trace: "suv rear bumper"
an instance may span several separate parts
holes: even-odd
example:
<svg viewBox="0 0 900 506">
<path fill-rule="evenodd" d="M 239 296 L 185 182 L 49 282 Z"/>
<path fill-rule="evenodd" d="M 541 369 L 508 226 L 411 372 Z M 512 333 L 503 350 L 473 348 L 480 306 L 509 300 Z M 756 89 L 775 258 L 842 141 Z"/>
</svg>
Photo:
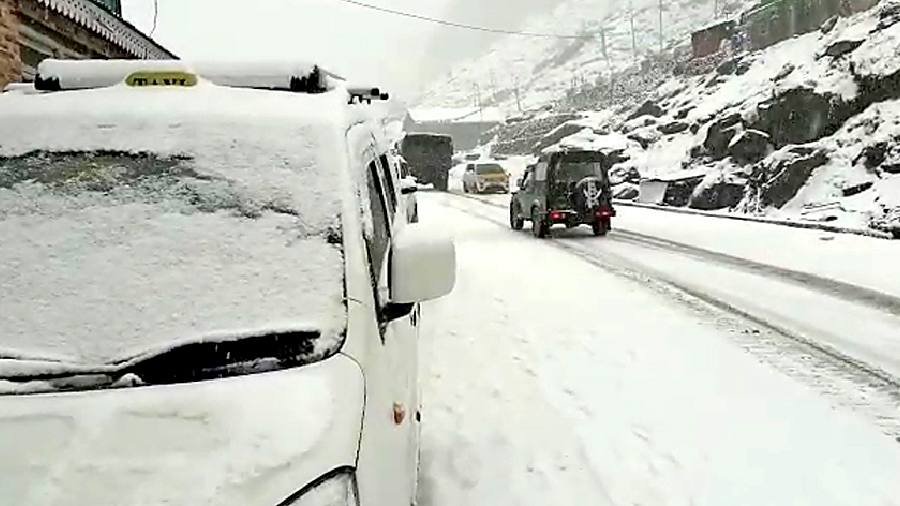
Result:
<svg viewBox="0 0 900 506">
<path fill-rule="evenodd" d="M 616 211 L 612 208 L 600 208 L 595 211 L 582 214 L 574 210 L 567 209 L 561 210 L 551 210 L 546 213 L 548 223 L 552 225 L 561 224 L 572 226 L 592 224 L 598 221 L 605 222 L 609 222 L 612 218 L 616 217 Z"/>
</svg>

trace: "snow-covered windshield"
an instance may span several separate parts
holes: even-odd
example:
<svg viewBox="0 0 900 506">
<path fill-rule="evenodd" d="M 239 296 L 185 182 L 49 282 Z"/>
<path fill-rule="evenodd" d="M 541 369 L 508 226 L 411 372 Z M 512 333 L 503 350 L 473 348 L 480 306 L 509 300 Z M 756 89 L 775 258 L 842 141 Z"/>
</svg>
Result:
<svg viewBox="0 0 900 506">
<path fill-rule="evenodd" d="M 169 113 L 122 113 L 117 102 L 51 129 L 44 126 L 24 135 L 0 125 L 0 296 L 0 355 L 7 357 L 48 357 L 81 364 L 102 364 L 186 342 L 273 331 L 313 331 L 321 335 L 316 350 L 339 348 L 344 326 L 342 232 L 340 222 L 340 178 L 320 168 L 343 163 L 327 128 L 292 124 L 286 118 L 247 120 L 227 114 L 205 115 L 191 100 L 203 102 L 204 95 L 157 94 L 148 98 Z M 53 123 L 53 115 L 76 103 L 61 95 L 27 103 L 30 109 L 10 107 L 20 126 L 42 120 Z M 248 94 L 246 105 L 264 111 L 282 101 Z M 87 92 L 81 101 L 86 109 L 93 105 Z"/>
</svg>

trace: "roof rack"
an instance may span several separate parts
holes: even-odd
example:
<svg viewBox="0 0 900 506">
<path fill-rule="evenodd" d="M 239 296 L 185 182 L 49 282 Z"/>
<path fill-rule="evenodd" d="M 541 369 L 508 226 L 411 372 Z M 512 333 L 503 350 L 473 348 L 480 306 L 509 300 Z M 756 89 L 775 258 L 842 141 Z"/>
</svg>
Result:
<svg viewBox="0 0 900 506">
<path fill-rule="evenodd" d="M 11 83 L 1 90 L 0 92 L 5 93 L 24 95 L 32 95 L 42 93 L 40 90 L 35 89 L 34 84 L 26 83 Z"/>
<path fill-rule="evenodd" d="M 352 86 L 348 86 L 347 90 L 350 96 L 350 104 L 361 103 L 371 104 L 374 101 L 387 101 L 391 98 L 389 94 L 381 91 L 379 87 Z"/>
<path fill-rule="evenodd" d="M 47 91 L 79 90 L 108 87 L 120 84 L 130 75 L 136 72 L 173 72 L 193 74 L 219 86 L 287 91 L 305 93 L 321 93 L 334 89 L 343 78 L 314 64 L 302 62 L 273 63 L 267 62 L 238 63 L 210 62 L 187 63 L 180 60 L 60 60 L 48 59 L 39 64 L 34 86 L 36 90 Z"/>
</svg>

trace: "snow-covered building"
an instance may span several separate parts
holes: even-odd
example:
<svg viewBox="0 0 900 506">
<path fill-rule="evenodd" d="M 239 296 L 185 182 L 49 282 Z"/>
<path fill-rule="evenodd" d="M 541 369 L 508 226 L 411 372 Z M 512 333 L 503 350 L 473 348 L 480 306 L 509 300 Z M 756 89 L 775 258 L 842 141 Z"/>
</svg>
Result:
<svg viewBox="0 0 900 506">
<path fill-rule="evenodd" d="M 428 133 L 448 135 L 452 137 L 454 145 L 457 150 L 469 150 L 477 147 L 483 135 L 505 121 L 505 114 L 499 108 L 486 108 L 470 107 L 454 108 L 439 107 L 435 108 L 417 108 L 409 110 L 405 120 L 405 131 L 412 133 Z"/>
<path fill-rule="evenodd" d="M 33 78 L 38 63 L 47 58 L 72 58 L 174 59 L 174 55 L 128 22 L 122 17 L 121 0 L 1 0 L 0 5 L 0 88 L 12 82 L 27 81 Z"/>
</svg>

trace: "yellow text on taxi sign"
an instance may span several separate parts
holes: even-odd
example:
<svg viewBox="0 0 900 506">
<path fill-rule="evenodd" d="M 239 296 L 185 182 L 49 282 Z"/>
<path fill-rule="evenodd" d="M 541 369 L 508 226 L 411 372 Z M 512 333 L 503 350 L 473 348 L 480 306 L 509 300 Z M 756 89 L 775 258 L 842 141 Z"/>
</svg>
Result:
<svg viewBox="0 0 900 506">
<path fill-rule="evenodd" d="M 126 85 L 132 87 L 192 87 L 197 85 L 197 76 L 191 73 L 176 71 L 139 71 L 128 76 L 125 81 Z"/>
</svg>

